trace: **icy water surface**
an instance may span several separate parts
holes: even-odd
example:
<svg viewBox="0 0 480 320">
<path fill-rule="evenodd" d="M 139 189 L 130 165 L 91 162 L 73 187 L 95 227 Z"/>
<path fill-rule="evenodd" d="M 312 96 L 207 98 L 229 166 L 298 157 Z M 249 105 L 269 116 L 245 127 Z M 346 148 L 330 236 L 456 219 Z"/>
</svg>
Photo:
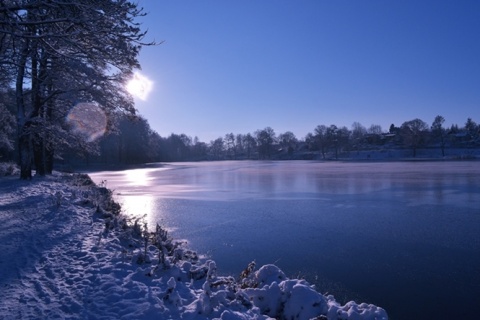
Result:
<svg viewBox="0 0 480 320">
<path fill-rule="evenodd" d="M 337 300 L 373 303 L 386 309 L 391 319 L 471 319 L 480 317 L 480 162 L 332 163 L 302 161 L 288 162 L 233 161 L 227 162 L 176 163 L 153 165 L 149 168 L 90 174 L 96 183 L 107 179 L 107 186 L 113 190 L 127 211 L 140 216 L 147 213 L 147 219 L 152 226 L 157 222 L 167 227 L 174 238 L 187 239 L 190 247 L 213 258 L 223 274 L 237 275 L 254 259 L 258 264 L 275 263 L 290 277 L 303 277 L 315 284 L 320 292 L 334 294 Z"/>
</svg>

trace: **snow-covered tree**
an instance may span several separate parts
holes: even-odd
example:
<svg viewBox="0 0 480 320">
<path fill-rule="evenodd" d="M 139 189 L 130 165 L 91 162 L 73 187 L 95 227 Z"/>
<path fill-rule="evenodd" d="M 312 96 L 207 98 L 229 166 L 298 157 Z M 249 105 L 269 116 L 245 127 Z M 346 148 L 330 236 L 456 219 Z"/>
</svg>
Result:
<svg viewBox="0 0 480 320">
<path fill-rule="evenodd" d="M 0 160 L 2 159 L 4 151 L 9 151 L 13 150 L 13 143 L 12 138 L 14 131 L 14 126 L 15 120 L 13 116 L 2 102 L 0 102 L 0 156 Z"/>
<path fill-rule="evenodd" d="M 71 108 L 80 102 L 95 104 L 106 115 L 118 109 L 134 113 L 133 100 L 124 87 L 133 70 L 140 67 L 137 58 L 144 35 L 135 19 L 143 14 L 136 4 L 126 0 L 70 0 L 0 1 L 0 38 L 9 40 L 2 41 L 3 51 L 6 55 L 1 64 L 15 70 L 15 83 L 21 178 L 26 179 L 31 177 L 33 159 L 40 174 L 50 172 L 55 149 L 62 145 L 85 148 L 87 144 L 93 141 L 79 139 L 78 133 L 64 122 Z"/>
</svg>

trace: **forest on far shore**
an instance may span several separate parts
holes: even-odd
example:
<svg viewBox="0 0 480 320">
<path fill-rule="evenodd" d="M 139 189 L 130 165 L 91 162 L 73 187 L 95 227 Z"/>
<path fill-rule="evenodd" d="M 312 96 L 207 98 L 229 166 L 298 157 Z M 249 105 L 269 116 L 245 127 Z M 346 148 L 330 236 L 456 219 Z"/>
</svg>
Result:
<svg viewBox="0 0 480 320">
<path fill-rule="evenodd" d="M 150 128 L 148 120 L 138 115 L 129 115 L 120 113 L 110 118 L 110 128 L 100 137 L 84 144 L 83 148 L 74 148 L 64 147 L 55 149 L 55 163 L 65 168 L 85 167 L 90 165 L 113 166 L 132 165 L 153 162 L 236 160 L 260 160 L 264 159 L 279 160 L 308 159 L 325 160 L 348 159 L 369 159 L 371 154 L 382 152 L 390 157 L 417 158 L 420 149 L 428 149 L 430 157 L 440 158 L 456 156 L 466 158 L 476 153 L 470 151 L 480 149 L 480 126 L 469 117 L 463 126 L 453 125 L 449 127 L 444 127 L 445 118 L 437 115 L 431 124 L 419 119 L 405 121 L 399 126 L 391 125 L 386 131 L 378 125 L 366 127 L 355 121 L 350 128 L 333 125 L 319 125 L 303 138 L 298 138 L 290 131 L 277 133 L 269 126 L 251 133 L 241 134 L 227 133 L 223 136 L 209 142 L 202 142 L 196 137 L 173 133 L 167 137 L 163 137 Z M 13 114 L 0 104 L 0 118 L 5 125 L 0 129 L 4 138 L 0 140 L 0 161 L 17 161 L 14 119 Z"/>
</svg>

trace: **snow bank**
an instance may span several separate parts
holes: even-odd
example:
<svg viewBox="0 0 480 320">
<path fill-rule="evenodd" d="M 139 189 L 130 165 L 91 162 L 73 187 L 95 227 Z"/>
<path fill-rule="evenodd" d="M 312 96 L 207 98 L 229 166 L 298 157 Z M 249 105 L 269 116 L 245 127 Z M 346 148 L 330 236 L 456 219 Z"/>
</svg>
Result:
<svg viewBox="0 0 480 320">
<path fill-rule="evenodd" d="M 214 319 L 234 320 L 255 319 L 388 319 L 385 310 L 376 306 L 351 302 L 341 306 L 333 297 L 320 294 L 304 280 L 290 279 L 275 265 L 265 265 L 256 270 L 253 262 L 242 272 L 238 279 L 218 275 L 214 260 L 201 261 L 196 254 L 169 237 L 166 231 L 159 226 L 151 233 L 140 220 L 131 221 L 119 212 L 120 207 L 112 201 L 109 189 L 96 187 L 86 175 L 56 175 L 44 178 L 35 178 L 29 183 L 13 177 L 0 178 L 0 214 L 4 222 L 0 227 L 0 319 L 37 319 L 41 318 L 84 319 Z"/>
</svg>

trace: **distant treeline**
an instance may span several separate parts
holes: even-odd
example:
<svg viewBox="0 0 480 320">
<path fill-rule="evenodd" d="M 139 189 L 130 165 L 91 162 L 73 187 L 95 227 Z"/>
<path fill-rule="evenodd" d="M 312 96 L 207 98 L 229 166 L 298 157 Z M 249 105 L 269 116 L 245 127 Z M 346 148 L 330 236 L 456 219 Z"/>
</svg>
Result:
<svg viewBox="0 0 480 320">
<path fill-rule="evenodd" d="M 378 125 L 372 125 L 367 128 L 357 122 L 353 123 L 351 128 L 343 127 L 319 125 L 301 140 L 289 131 L 277 134 L 270 126 L 252 133 L 240 134 L 228 133 L 221 137 L 207 143 L 183 134 L 172 134 L 167 137 L 162 137 L 150 128 L 147 120 L 141 117 L 124 117 L 120 118 L 117 130 L 108 134 L 99 141 L 99 151 L 97 155 L 85 156 L 83 162 L 107 165 L 137 164 L 151 162 L 201 161 L 206 160 L 287 159 L 338 159 L 349 153 L 375 149 L 390 150 L 400 149 L 407 150 L 410 157 L 416 157 L 419 149 L 430 148 L 439 156 L 445 156 L 448 149 L 461 148 L 480 148 L 480 127 L 469 117 L 463 126 L 453 125 L 448 128 L 442 127 L 445 119 L 438 115 L 430 125 L 420 119 L 408 120 L 398 127 L 392 124 L 386 132 Z M 71 154 L 64 156 L 68 163 L 76 163 L 75 158 Z"/>
<path fill-rule="evenodd" d="M 439 156 L 445 156 L 448 148 L 480 148 L 480 126 L 469 117 L 463 126 L 453 125 L 447 128 L 443 126 L 445 119 L 441 116 L 436 116 L 431 125 L 419 119 L 407 121 L 398 126 L 392 125 L 385 131 L 378 125 L 372 125 L 368 128 L 355 121 L 350 128 L 333 125 L 319 125 L 304 137 L 300 139 L 289 131 L 277 134 L 270 126 L 251 133 L 228 133 L 221 137 L 207 143 L 183 134 L 172 134 L 167 137 L 162 137 L 152 129 L 144 117 L 119 113 L 114 118 L 107 133 L 84 148 L 67 149 L 57 150 L 55 163 L 71 166 L 94 164 L 105 165 L 128 165 L 152 162 L 171 162 L 182 161 L 264 159 L 338 159 L 347 153 L 378 149 L 398 149 L 409 150 L 410 157 L 416 157 L 418 149 L 425 148 L 436 149 Z M 0 130 L 0 150 L 1 160 L 17 160 L 13 115 L 5 108 L 0 108 L 0 119 L 2 123 Z"/>
</svg>

